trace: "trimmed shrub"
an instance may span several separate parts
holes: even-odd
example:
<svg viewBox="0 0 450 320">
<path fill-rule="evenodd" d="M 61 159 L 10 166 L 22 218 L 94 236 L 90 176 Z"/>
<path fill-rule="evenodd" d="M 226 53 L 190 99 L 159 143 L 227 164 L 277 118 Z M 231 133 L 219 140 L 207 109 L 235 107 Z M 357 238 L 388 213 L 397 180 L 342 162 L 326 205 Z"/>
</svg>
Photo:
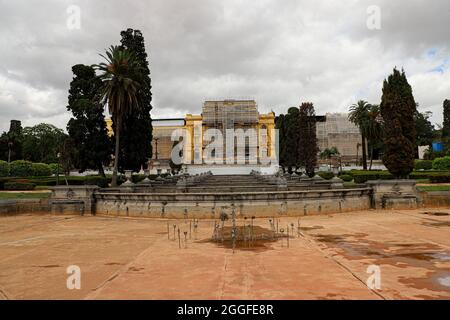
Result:
<svg viewBox="0 0 450 320">
<path fill-rule="evenodd" d="M 50 168 L 49 165 L 48 165 L 44 163 L 34 163 L 32 164 L 33 170 L 33 175 L 38 177 L 42 177 L 51 176 L 52 173 Z"/>
<path fill-rule="evenodd" d="M 4 183 L 4 189 L 7 190 L 32 190 L 35 188 L 35 184 L 34 183 L 26 182 L 15 181 L 13 182 L 8 182 Z"/>
<path fill-rule="evenodd" d="M 450 172 L 446 172 L 448 173 L 436 173 L 430 174 L 429 178 L 430 182 L 435 183 L 450 183 Z"/>
<path fill-rule="evenodd" d="M 335 176 L 333 172 L 327 171 L 320 171 L 322 172 L 318 172 L 317 174 L 324 179 L 329 180 L 333 178 Z"/>
<path fill-rule="evenodd" d="M 339 178 L 343 180 L 345 182 L 351 182 L 353 180 L 353 176 L 346 174 L 342 174 L 344 175 L 340 175 Z"/>
<path fill-rule="evenodd" d="M 394 178 L 392 174 L 391 174 L 387 171 L 353 171 L 352 174 L 355 183 L 364 183 L 370 180 L 387 180 L 392 179 Z"/>
<path fill-rule="evenodd" d="M 55 174 L 56 175 L 58 171 L 58 165 L 57 163 L 52 163 L 50 164 L 49 165 L 50 169 L 52 174 Z M 61 167 L 59 170 L 60 171 L 61 171 Z"/>
<path fill-rule="evenodd" d="M 433 167 L 433 161 L 431 160 L 415 160 L 415 170 L 431 170 Z"/>
<path fill-rule="evenodd" d="M 8 162 L 0 160 L 0 177 L 7 177 L 9 174 L 9 166 Z"/>
<path fill-rule="evenodd" d="M 444 156 L 446 157 L 436 158 L 437 159 L 433 160 L 433 164 L 432 166 L 434 170 L 450 170 L 450 156 Z"/>
<path fill-rule="evenodd" d="M 99 176 L 86 176 L 85 179 L 84 184 L 87 185 L 96 185 L 102 188 L 104 188 L 108 187 L 108 185 L 109 179 Z"/>
<path fill-rule="evenodd" d="M 26 177 L 33 176 L 34 172 L 33 170 L 33 166 L 32 162 L 23 160 L 17 160 L 10 163 L 10 175 L 16 177 Z"/>
</svg>

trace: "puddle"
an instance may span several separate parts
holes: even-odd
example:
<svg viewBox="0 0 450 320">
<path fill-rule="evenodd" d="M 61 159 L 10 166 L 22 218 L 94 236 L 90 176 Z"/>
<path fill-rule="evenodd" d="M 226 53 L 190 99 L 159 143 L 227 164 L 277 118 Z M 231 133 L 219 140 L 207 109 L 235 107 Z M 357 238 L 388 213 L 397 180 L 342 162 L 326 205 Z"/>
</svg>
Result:
<svg viewBox="0 0 450 320">
<path fill-rule="evenodd" d="M 300 230 L 304 231 L 308 231 L 321 229 L 325 228 L 322 226 L 312 226 L 308 227 L 300 227 Z"/>
<path fill-rule="evenodd" d="M 437 281 L 440 285 L 445 287 L 450 288 L 450 276 L 445 276 L 447 277 L 439 277 L 438 276 Z"/>
<path fill-rule="evenodd" d="M 450 214 L 446 212 L 422 212 L 420 213 L 428 215 L 441 216 L 449 216 Z"/>
<path fill-rule="evenodd" d="M 62 267 L 59 265 L 38 265 L 33 267 L 44 268 L 53 268 Z"/>
<path fill-rule="evenodd" d="M 251 228 L 242 226 L 236 226 L 237 234 L 235 242 L 235 249 L 240 250 L 246 250 L 257 251 L 268 250 L 272 249 L 270 245 L 284 237 L 284 238 L 288 237 L 284 234 L 277 234 L 273 231 L 259 226 L 253 226 L 253 232 L 250 231 Z M 221 247 L 229 248 L 233 248 L 233 242 L 231 237 L 231 233 L 232 227 L 227 226 L 223 228 L 223 231 L 217 237 L 217 239 L 208 239 L 200 242 L 206 242 L 213 243 Z"/>
</svg>

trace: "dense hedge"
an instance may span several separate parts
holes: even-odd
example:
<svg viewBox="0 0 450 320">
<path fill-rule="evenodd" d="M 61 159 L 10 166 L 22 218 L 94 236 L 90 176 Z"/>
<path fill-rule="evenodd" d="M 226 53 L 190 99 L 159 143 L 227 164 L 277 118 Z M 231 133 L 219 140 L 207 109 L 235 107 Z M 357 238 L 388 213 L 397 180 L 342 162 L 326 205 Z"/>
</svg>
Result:
<svg viewBox="0 0 450 320">
<path fill-rule="evenodd" d="M 446 157 L 438 158 L 434 159 L 433 162 L 432 166 L 434 170 L 450 170 L 450 156 L 444 156 Z"/>
<path fill-rule="evenodd" d="M 34 174 L 33 167 L 33 163 L 29 161 L 21 160 L 17 160 L 10 163 L 10 174 L 11 176 L 20 177 L 26 177 L 33 176 Z"/>
<path fill-rule="evenodd" d="M 329 180 L 333 178 L 335 176 L 333 172 L 327 171 L 321 171 L 317 173 L 318 175 L 324 179 Z"/>
<path fill-rule="evenodd" d="M 32 190 L 35 188 L 35 184 L 30 182 L 24 182 L 17 181 L 13 182 L 10 182 L 4 183 L 4 189 L 7 190 Z"/>
<path fill-rule="evenodd" d="M 58 171 L 58 164 L 56 163 L 52 163 L 48 165 L 50 166 L 49 167 L 51 171 L 51 173 L 56 175 Z M 60 174 L 61 172 L 61 168 L 59 168 L 60 173 L 59 171 Z"/>
<path fill-rule="evenodd" d="M 431 160 L 415 160 L 415 170 L 431 170 L 433 167 L 433 161 Z"/>
<path fill-rule="evenodd" d="M 338 177 L 343 180 L 345 182 L 351 182 L 353 180 L 353 176 L 348 174 L 343 174 Z"/>
<path fill-rule="evenodd" d="M 51 176 L 52 174 L 52 172 L 49 165 L 44 163 L 34 163 L 32 164 L 33 174 L 35 176 L 41 177 L 44 176 Z"/>
<path fill-rule="evenodd" d="M 7 177 L 9 174 L 9 164 L 5 161 L 0 160 L 0 177 Z"/>
</svg>

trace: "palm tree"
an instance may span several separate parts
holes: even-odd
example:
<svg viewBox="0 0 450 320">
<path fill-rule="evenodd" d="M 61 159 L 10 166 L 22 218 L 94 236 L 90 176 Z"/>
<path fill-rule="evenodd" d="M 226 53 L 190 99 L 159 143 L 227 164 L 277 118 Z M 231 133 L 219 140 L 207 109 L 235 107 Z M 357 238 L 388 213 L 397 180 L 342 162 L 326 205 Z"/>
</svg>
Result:
<svg viewBox="0 0 450 320">
<path fill-rule="evenodd" d="M 330 171 L 332 168 L 332 157 L 341 155 L 340 154 L 340 153 L 336 147 L 332 147 L 326 149 L 320 153 L 320 158 L 323 159 L 328 159 L 329 161 Z"/>
<path fill-rule="evenodd" d="M 133 53 L 119 46 L 111 46 L 105 55 L 100 55 L 107 61 L 94 66 L 97 70 L 101 72 L 99 76 L 103 83 L 100 101 L 104 105 L 108 105 L 109 112 L 113 118 L 115 127 L 114 132 L 116 142 L 115 145 L 115 154 L 113 172 L 111 186 L 116 188 L 117 184 L 117 176 L 119 157 L 120 129 L 121 131 L 122 120 L 125 115 L 131 113 L 141 107 L 138 91 L 141 86 L 140 82 L 136 81 L 139 77 L 141 68 L 135 58 Z"/>
<path fill-rule="evenodd" d="M 370 108 L 370 104 L 366 101 L 361 100 L 349 107 L 350 111 L 348 119 L 358 127 L 360 131 L 362 139 L 362 146 L 363 168 L 365 170 L 367 170 L 367 160 L 366 137 L 368 117 L 368 113 Z"/>
<path fill-rule="evenodd" d="M 379 107 L 378 105 L 370 105 L 367 116 L 367 122 L 365 126 L 366 135 L 368 142 L 370 150 L 370 163 L 369 170 L 371 170 L 373 161 L 373 153 L 375 144 L 381 139 L 382 133 L 382 120 Z"/>
</svg>

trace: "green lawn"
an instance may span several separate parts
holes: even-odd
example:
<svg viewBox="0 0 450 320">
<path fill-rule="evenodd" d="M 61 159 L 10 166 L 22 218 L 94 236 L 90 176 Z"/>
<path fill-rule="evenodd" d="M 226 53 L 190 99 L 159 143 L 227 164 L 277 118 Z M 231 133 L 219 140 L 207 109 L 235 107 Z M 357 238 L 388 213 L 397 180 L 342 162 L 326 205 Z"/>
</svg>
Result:
<svg viewBox="0 0 450 320">
<path fill-rule="evenodd" d="M 434 191 L 450 191 L 450 185 L 437 185 L 435 186 L 418 186 L 417 188 L 421 191 L 427 191 L 425 192 Z"/>
<path fill-rule="evenodd" d="M 13 192 L 15 193 L 9 192 L 0 192 L 0 200 L 9 200 L 30 199 L 44 199 L 50 197 L 51 193 L 47 192 L 25 193 L 27 192 Z"/>
</svg>

